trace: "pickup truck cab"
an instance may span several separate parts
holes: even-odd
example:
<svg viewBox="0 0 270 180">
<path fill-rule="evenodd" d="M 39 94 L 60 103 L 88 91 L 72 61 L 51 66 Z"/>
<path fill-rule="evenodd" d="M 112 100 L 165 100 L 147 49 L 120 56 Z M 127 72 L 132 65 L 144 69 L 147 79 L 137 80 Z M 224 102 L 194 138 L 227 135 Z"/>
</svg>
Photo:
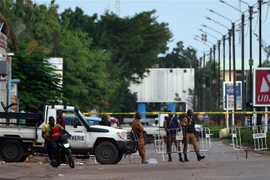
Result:
<svg viewBox="0 0 270 180">
<path fill-rule="evenodd" d="M 44 140 L 41 136 L 41 131 L 44 124 L 47 124 L 50 116 L 57 118 L 57 110 L 61 110 L 65 113 L 69 113 L 77 117 L 78 122 L 76 123 L 66 125 L 66 129 L 72 136 L 69 141 L 71 145 L 73 153 L 85 155 L 92 154 L 90 155 L 95 155 L 96 160 L 101 164 L 117 164 L 122 158 L 124 153 L 135 153 L 137 150 L 137 141 L 134 135 L 124 130 L 104 126 L 96 125 L 90 126 L 78 107 L 62 105 L 43 105 L 42 112 L 38 113 L 22 113 L 0 112 L 0 154 L 3 160 L 7 162 L 17 162 L 24 161 L 27 157 L 30 154 L 44 149 Z"/>
</svg>

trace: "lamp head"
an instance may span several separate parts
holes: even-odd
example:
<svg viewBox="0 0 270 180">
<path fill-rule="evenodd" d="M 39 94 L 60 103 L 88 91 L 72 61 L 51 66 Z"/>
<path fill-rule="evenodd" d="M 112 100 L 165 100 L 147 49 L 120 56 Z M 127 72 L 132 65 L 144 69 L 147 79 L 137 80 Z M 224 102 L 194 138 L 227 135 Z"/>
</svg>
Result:
<svg viewBox="0 0 270 180">
<path fill-rule="evenodd" d="M 213 20 L 209 17 L 206 17 L 206 19 L 211 20 Z"/>
<path fill-rule="evenodd" d="M 206 8 L 211 12 L 214 13 L 214 10 Z"/>
<path fill-rule="evenodd" d="M 202 26 L 207 28 L 207 25 L 202 25 Z"/>
<path fill-rule="evenodd" d="M 225 3 L 225 1 L 224 0 L 220 0 L 220 2 Z"/>
</svg>

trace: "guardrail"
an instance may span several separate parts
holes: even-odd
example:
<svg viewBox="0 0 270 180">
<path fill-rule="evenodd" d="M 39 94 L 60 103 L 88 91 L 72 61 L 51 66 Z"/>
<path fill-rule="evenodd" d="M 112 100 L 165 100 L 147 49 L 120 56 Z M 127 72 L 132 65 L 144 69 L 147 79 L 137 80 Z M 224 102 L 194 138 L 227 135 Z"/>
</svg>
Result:
<svg viewBox="0 0 270 180">
<path fill-rule="evenodd" d="M 230 111 L 226 112 L 193 112 L 194 115 L 199 114 L 206 114 L 210 115 L 221 114 L 225 115 L 230 114 L 249 114 L 247 115 L 256 114 L 269 114 L 270 112 L 260 111 L 240 111 L 232 112 L 234 111 Z M 83 114 L 87 116 L 91 116 L 96 114 L 105 115 L 135 115 L 136 112 L 84 112 Z M 167 112 L 140 112 L 141 114 L 152 115 L 156 115 L 169 113 Z M 186 112 L 172 112 L 173 114 L 180 115 L 186 115 Z"/>
<path fill-rule="evenodd" d="M 161 154 L 163 161 L 165 161 L 165 156 L 167 153 L 167 136 L 166 132 L 164 128 L 159 128 L 161 129 L 156 130 L 154 136 L 154 143 L 155 151 L 157 154 Z M 201 152 L 205 152 L 210 150 L 212 145 L 211 140 L 211 136 L 210 129 L 207 127 L 202 127 L 198 133 L 199 137 L 199 141 L 197 143 Z M 172 143 L 172 153 L 182 153 L 183 151 L 183 146 L 184 146 L 182 141 L 183 139 L 182 132 L 179 132 L 179 134 L 176 134 L 176 144 L 174 143 Z M 194 152 L 193 147 L 190 143 L 188 147 L 188 152 Z M 180 150 L 179 152 L 177 146 L 180 146 Z"/>
</svg>

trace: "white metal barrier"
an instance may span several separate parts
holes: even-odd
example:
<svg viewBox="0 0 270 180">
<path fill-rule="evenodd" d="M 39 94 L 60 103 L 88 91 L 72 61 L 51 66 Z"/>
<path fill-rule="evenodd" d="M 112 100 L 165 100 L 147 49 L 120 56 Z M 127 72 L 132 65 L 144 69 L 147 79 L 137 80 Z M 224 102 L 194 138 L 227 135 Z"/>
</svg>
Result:
<svg viewBox="0 0 270 180">
<path fill-rule="evenodd" d="M 244 150 L 244 147 L 242 146 L 241 135 L 241 129 L 245 128 L 243 127 L 232 127 L 231 129 L 232 141 L 233 149 L 236 150 Z"/>
<path fill-rule="evenodd" d="M 244 127 L 240 126 L 232 127 L 231 130 L 232 140 L 233 148 L 236 150 L 246 150 L 247 148 L 247 147 L 242 145 L 242 137 L 243 135 L 247 135 L 248 133 L 244 134 L 245 130 L 246 132 L 251 131 L 252 135 L 252 137 L 249 137 L 253 139 L 254 150 L 264 150 L 268 149 L 267 144 L 267 131 L 268 126 L 263 125 L 261 126 Z"/>
<path fill-rule="evenodd" d="M 154 142 L 155 152 L 162 155 L 162 158 L 164 162 L 165 160 L 165 156 L 167 153 L 167 147 L 166 136 L 166 132 L 164 128 L 160 128 L 159 130 L 155 131 L 154 136 Z M 198 133 L 199 139 L 198 144 L 200 151 L 205 152 L 205 151 L 209 151 L 211 148 L 212 142 L 211 144 L 210 129 L 206 127 L 202 127 Z M 180 152 L 177 149 L 177 148 L 173 142 L 172 146 L 172 153 L 181 153 L 183 152 L 184 143 L 183 145 L 182 141 L 183 139 L 182 132 L 176 136 L 177 143 L 180 143 Z M 190 143 L 188 147 L 188 152 L 194 152 L 193 146 Z"/>
<path fill-rule="evenodd" d="M 263 125 L 261 126 L 255 126 L 252 128 L 253 132 L 254 149 L 255 150 L 263 150 L 268 149 L 267 144 L 267 137 L 266 133 L 268 132 L 267 130 L 268 126 Z"/>
</svg>

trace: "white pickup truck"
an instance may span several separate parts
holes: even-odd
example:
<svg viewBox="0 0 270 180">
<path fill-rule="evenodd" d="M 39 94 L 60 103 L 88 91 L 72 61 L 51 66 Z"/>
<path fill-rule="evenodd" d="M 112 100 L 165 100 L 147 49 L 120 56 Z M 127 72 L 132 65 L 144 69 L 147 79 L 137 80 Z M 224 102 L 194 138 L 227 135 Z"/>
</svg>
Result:
<svg viewBox="0 0 270 180">
<path fill-rule="evenodd" d="M 50 116 L 57 117 L 57 110 L 61 110 L 65 113 L 72 113 L 80 120 L 76 124 L 66 125 L 66 129 L 72 136 L 69 141 L 72 147 L 72 152 L 77 154 L 88 155 L 88 154 L 95 155 L 96 160 L 101 164 L 117 164 L 122 158 L 124 153 L 135 153 L 137 150 L 137 143 L 136 138 L 125 130 L 97 125 L 90 126 L 85 119 L 79 109 L 73 106 L 59 105 L 42 105 L 42 113 L 24 113 L 0 112 L 0 155 L 3 160 L 7 162 L 21 162 L 25 160 L 29 154 L 44 150 L 44 140 L 41 136 L 41 130 L 43 125 L 47 123 Z"/>
</svg>

